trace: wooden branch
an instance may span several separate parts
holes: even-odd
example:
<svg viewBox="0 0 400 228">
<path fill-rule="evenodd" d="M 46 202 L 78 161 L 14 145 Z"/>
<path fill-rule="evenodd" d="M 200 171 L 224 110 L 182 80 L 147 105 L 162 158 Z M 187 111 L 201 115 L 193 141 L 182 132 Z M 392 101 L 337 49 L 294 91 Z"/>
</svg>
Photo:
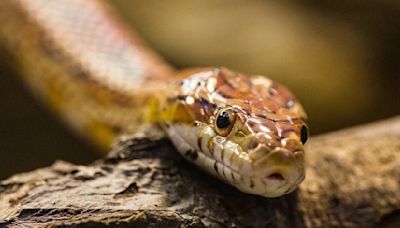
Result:
<svg viewBox="0 0 400 228">
<path fill-rule="evenodd" d="M 17 226 L 81 225 L 94 226 L 109 224 L 113 225 L 165 227 L 190 226 L 196 227 L 209 226 L 261 227 L 274 226 L 282 227 L 299 226 L 313 227 L 317 226 L 364 227 L 378 225 L 400 225 L 400 116 L 385 121 L 312 138 L 309 143 L 307 176 L 298 191 L 286 196 L 274 199 L 269 199 L 242 193 L 206 174 L 181 158 L 166 139 L 133 138 L 121 141 L 109 157 L 86 166 L 80 166 L 61 161 L 57 162 L 51 166 L 26 173 L 18 174 L 0 183 L 0 225 Z"/>
</svg>

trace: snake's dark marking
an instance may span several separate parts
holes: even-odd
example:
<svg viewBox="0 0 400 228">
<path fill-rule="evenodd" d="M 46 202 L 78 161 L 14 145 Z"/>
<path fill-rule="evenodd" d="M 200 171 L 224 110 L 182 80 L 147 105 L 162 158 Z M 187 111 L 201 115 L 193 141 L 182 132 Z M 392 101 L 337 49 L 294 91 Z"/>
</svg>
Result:
<svg viewBox="0 0 400 228">
<path fill-rule="evenodd" d="M 267 119 L 267 116 L 263 114 L 258 114 L 255 116 L 265 119 Z"/>
<path fill-rule="evenodd" d="M 233 181 L 236 181 L 236 179 L 234 175 L 234 172 L 231 172 L 231 176 Z"/>
<path fill-rule="evenodd" d="M 213 166 L 216 173 L 219 174 L 218 170 L 217 161 L 215 161 Z"/>
<path fill-rule="evenodd" d="M 199 149 L 203 151 L 202 146 L 202 138 L 200 135 L 197 139 L 197 145 Z"/>
</svg>

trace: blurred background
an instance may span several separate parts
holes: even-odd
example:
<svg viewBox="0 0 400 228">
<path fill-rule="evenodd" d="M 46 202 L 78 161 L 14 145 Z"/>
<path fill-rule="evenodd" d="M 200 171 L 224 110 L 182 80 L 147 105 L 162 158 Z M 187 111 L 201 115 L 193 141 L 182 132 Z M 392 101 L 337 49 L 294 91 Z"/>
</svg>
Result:
<svg viewBox="0 0 400 228">
<path fill-rule="evenodd" d="M 400 114 L 400 2 L 396 0 L 379 1 L 375 0 L 358 1 L 354 0 L 252 1 L 211 0 L 185 1 L 171 0 L 165 1 L 113 0 L 114 5 L 120 17 L 135 29 L 146 42 L 167 61 L 177 68 L 208 66 L 225 66 L 247 74 L 263 74 L 288 86 L 303 104 L 309 116 L 311 132 L 314 135 L 380 119 Z M 80 164 L 88 163 L 101 156 L 96 150 L 71 133 L 57 118 L 32 97 L 18 78 L 18 74 L 11 55 L 0 48 L 0 179 L 4 179 L 14 173 L 29 170 L 50 164 L 57 158 Z"/>
</svg>

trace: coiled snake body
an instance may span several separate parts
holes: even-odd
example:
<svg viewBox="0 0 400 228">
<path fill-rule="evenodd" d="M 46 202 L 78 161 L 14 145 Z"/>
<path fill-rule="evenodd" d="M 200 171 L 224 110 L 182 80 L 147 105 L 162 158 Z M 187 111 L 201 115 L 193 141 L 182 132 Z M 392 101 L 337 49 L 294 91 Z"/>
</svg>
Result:
<svg viewBox="0 0 400 228">
<path fill-rule="evenodd" d="M 224 68 L 211 68 L 185 71 L 174 73 L 172 69 L 142 44 L 140 40 L 123 26 L 104 2 L 84 0 L 2 0 L 0 4 L 0 42 L 13 54 L 28 86 L 66 120 L 73 129 L 91 141 L 105 148 L 109 147 L 113 139 L 119 135 L 134 132 L 142 122 L 147 122 L 161 127 L 180 153 L 186 158 L 210 173 L 227 182 L 244 192 L 271 197 L 276 197 L 293 191 L 304 178 L 304 155 L 303 144 L 307 141 L 308 131 L 305 123 L 306 115 L 302 107 L 285 87 L 262 76 L 246 76 Z"/>
</svg>

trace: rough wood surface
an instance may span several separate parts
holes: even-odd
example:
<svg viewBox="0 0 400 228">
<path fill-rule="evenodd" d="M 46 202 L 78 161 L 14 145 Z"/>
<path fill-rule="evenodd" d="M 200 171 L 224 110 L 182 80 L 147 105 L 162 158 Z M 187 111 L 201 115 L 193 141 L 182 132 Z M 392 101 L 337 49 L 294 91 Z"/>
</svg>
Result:
<svg viewBox="0 0 400 228">
<path fill-rule="evenodd" d="M 274 199 L 270 199 L 244 194 L 204 173 L 180 157 L 166 139 L 151 140 L 147 138 L 126 139 L 119 143 L 109 157 L 86 166 L 77 166 L 60 160 L 51 166 L 26 173 L 17 174 L 6 180 L 0 182 L 0 225 L 17 226 L 100 226 L 107 225 L 165 227 L 201 227 L 205 226 L 228 227 L 265 227 L 269 226 L 282 227 L 312 227 L 317 226 L 330 227 L 366 227 L 382 225 L 400 225 L 400 116 L 388 120 L 312 138 L 309 144 L 307 177 L 299 190 L 289 195 Z"/>
</svg>

